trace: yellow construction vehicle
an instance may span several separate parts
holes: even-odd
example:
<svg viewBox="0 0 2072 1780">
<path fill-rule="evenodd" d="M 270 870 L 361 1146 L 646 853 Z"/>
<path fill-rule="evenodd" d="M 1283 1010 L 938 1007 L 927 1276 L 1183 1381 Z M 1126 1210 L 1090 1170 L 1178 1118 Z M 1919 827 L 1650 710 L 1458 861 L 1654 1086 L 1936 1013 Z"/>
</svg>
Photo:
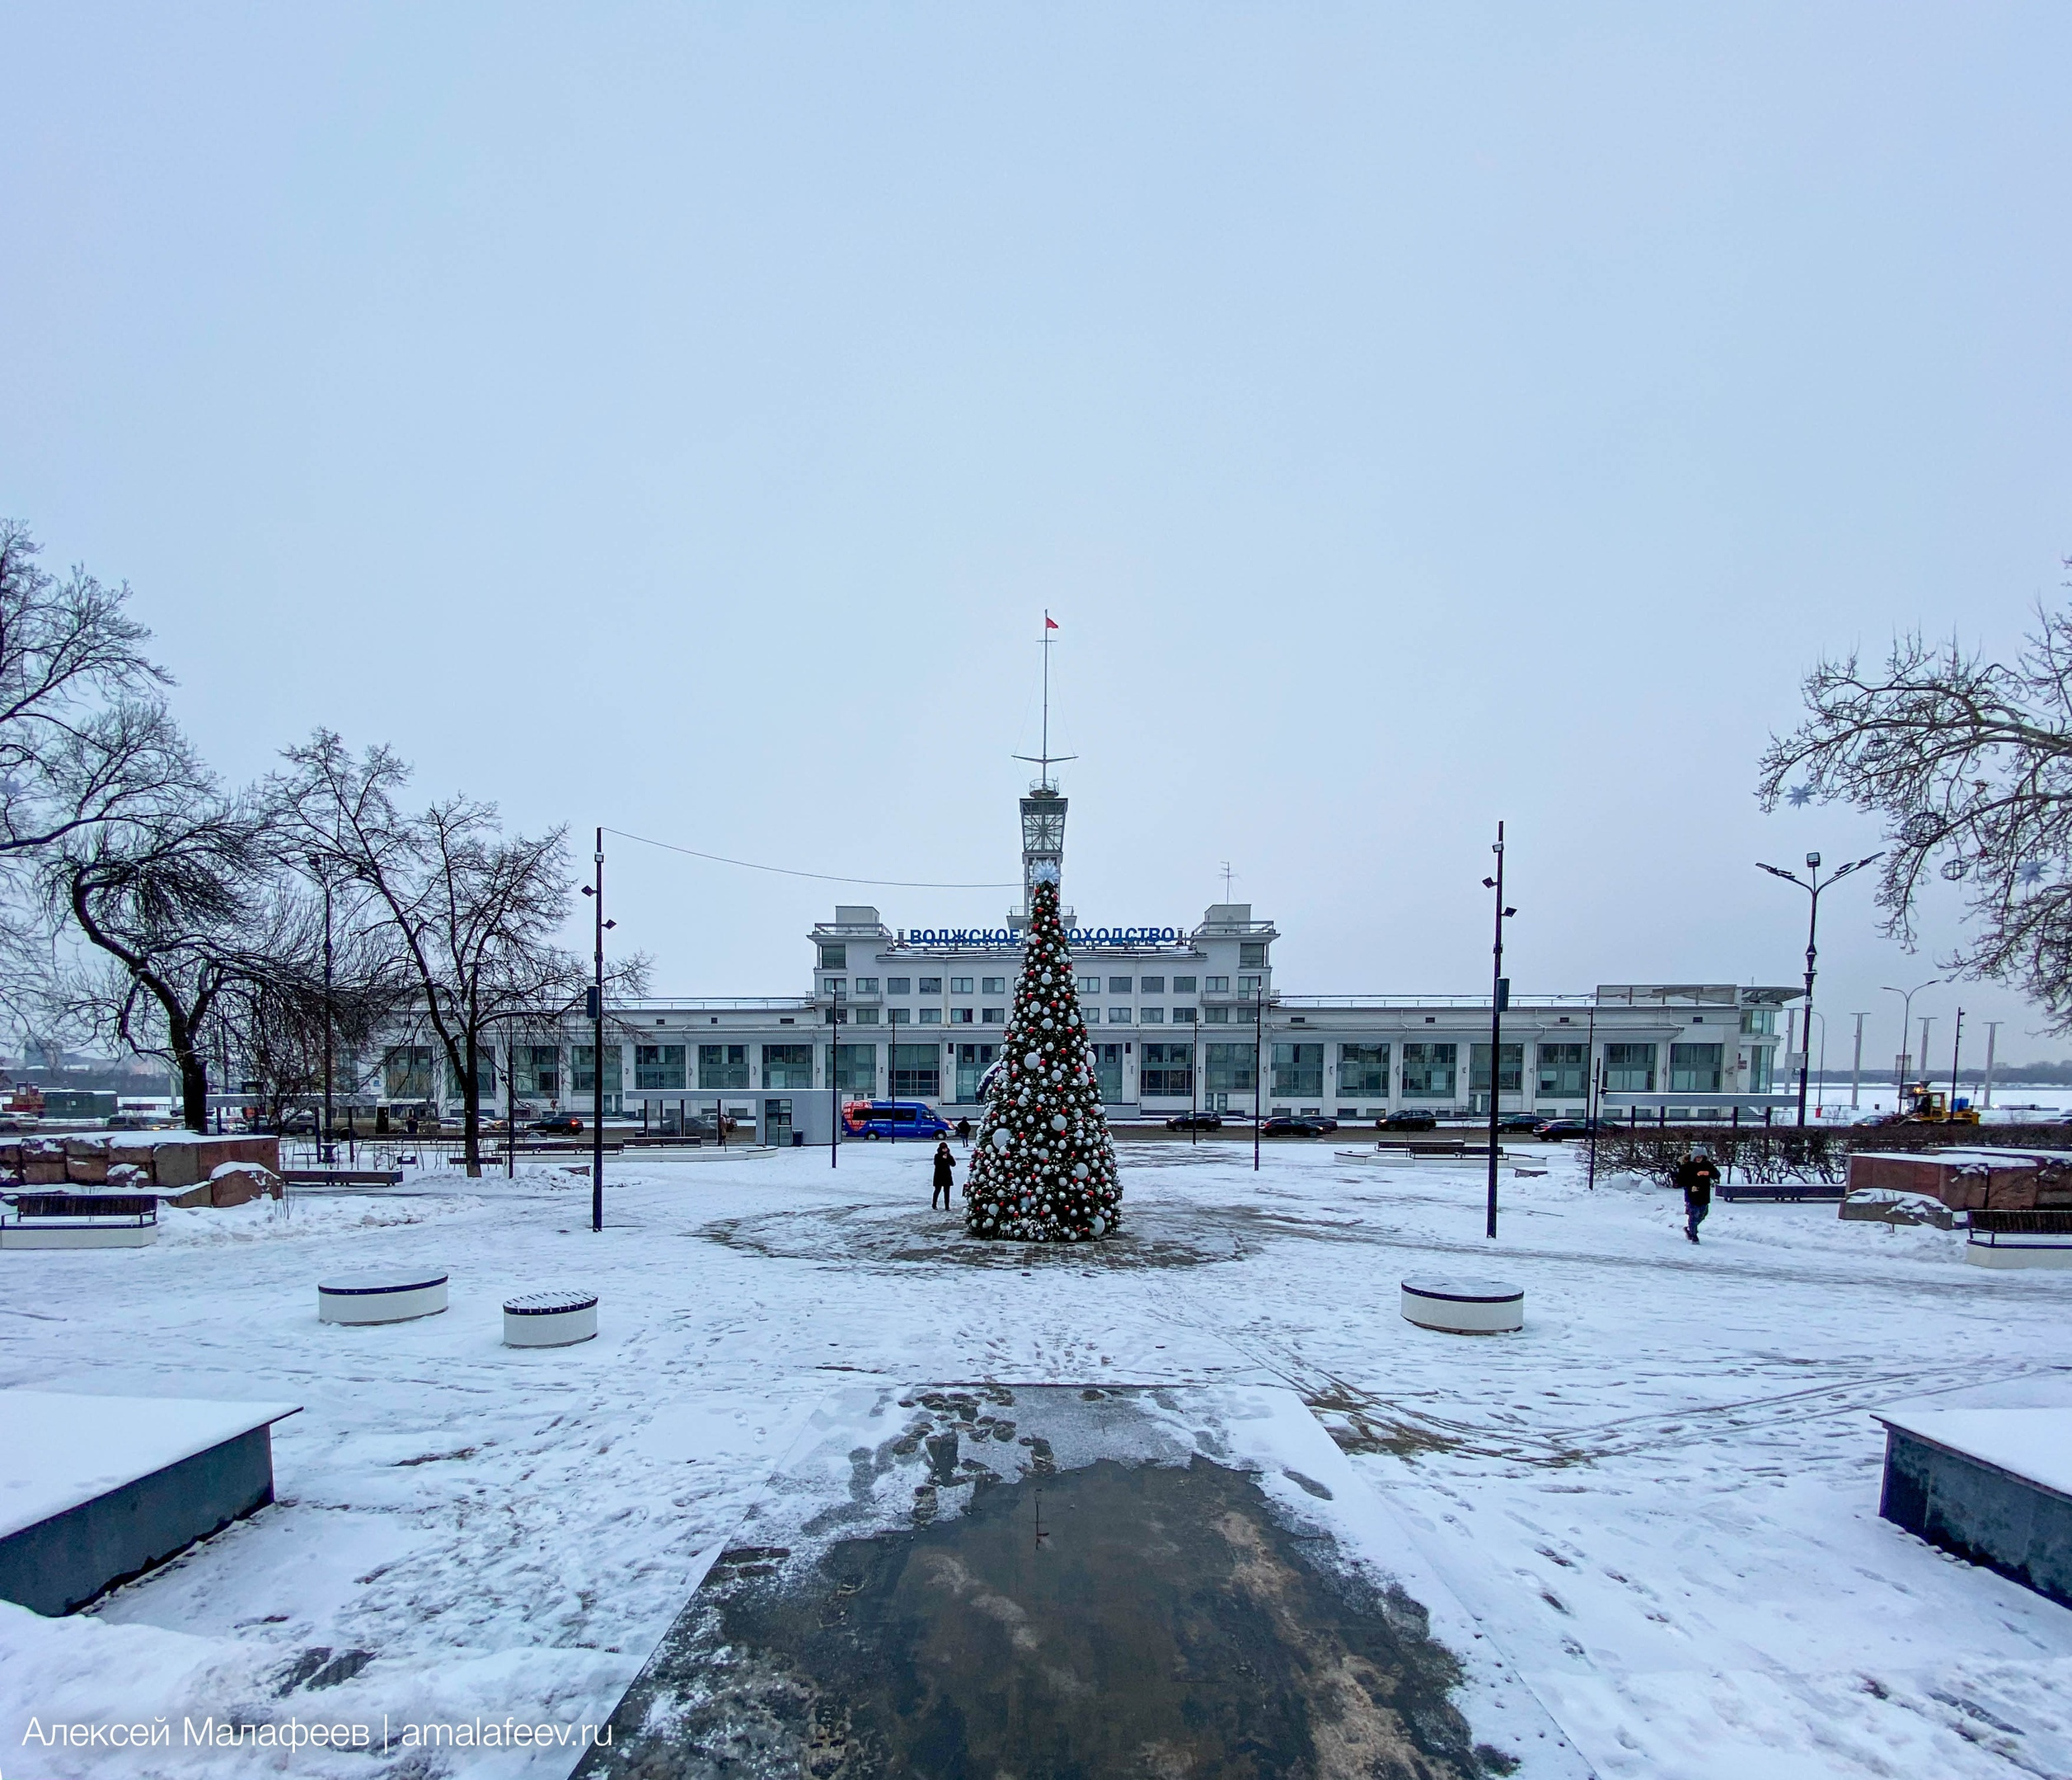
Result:
<svg viewBox="0 0 2072 1780">
<path fill-rule="evenodd" d="M 1909 1085 L 1902 1093 L 1902 1108 L 1894 1122 L 1908 1123 L 1979 1125 L 1981 1114 L 1966 1098 L 1959 1098 L 1952 1108 L 1945 1093 L 1924 1082 Z"/>
</svg>

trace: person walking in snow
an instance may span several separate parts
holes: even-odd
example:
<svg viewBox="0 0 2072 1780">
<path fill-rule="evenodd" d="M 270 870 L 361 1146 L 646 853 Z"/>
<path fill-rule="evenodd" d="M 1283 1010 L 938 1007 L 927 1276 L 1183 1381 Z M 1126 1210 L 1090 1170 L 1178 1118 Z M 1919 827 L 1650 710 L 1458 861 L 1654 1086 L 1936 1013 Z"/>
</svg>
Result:
<svg viewBox="0 0 2072 1780">
<path fill-rule="evenodd" d="M 1677 1166 L 1673 1178 L 1684 1192 L 1686 1215 L 1686 1238 L 1694 1244 L 1699 1243 L 1699 1227 L 1709 1214 L 1713 1187 L 1718 1179 L 1718 1170 L 1708 1155 L 1694 1150 Z"/>
<path fill-rule="evenodd" d="M 933 1186 L 931 1205 L 932 1211 L 940 1197 L 942 1209 L 947 1211 L 951 1208 L 950 1196 L 954 1178 L 954 1159 L 947 1141 L 940 1141 L 933 1160 Z"/>
</svg>

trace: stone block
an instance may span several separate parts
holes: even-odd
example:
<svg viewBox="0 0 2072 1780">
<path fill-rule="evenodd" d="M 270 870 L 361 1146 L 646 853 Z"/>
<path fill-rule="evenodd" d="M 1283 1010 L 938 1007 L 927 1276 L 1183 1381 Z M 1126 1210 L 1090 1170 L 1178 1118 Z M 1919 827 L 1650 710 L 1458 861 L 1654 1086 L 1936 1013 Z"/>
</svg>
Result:
<svg viewBox="0 0 2072 1780">
<path fill-rule="evenodd" d="M 1929 1225 L 1944 1230 L 1955 1229 L 1956 1214 L 1936 1197 L 1926 1194 L 1900 1192 L 1884 1188 L 1859 1188 L 1849 1192 L 1837 1210 L 1842 1220 L 1876 1221 L 1892 1225 Z"/>
<path fill-rule="evenodd" d="M 262 1196 L 279 1199 L 284 1189 L 278 1174 L 255 1162 L 234 1161 L 223 1164 L 213 1171 L 207 1184 L 209 1204 L 219 1209 L 246 1203 Z"/>
</svg>

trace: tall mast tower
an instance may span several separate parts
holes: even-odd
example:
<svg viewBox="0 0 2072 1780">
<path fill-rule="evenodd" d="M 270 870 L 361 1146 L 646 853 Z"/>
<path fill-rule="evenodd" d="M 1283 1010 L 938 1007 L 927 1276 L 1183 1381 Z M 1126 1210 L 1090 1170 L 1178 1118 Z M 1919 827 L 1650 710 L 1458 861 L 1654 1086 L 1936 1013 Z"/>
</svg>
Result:
<svg viewBox="0 0 2072 1780">
<path fill-rule="evenodd" d="M 1020 802 L 1022 845 L 1024 898 L 1018 916 L 1025 922 L 1035 883 L 1044 881 L 1061 885 L 1063 842 L 1068 800 L 1057 791 L 1051 771 L 1052 765 L 1076 756 L 1052 756 L 1048 752 L 1048 691 L 1051 633 L 1058 627 L 1045 610 L 1043 639 L 1043 722 L 1041 749 L 1038 756 L 1015 756 L 1039 766 L 1039 777 Z"/>
</svg>

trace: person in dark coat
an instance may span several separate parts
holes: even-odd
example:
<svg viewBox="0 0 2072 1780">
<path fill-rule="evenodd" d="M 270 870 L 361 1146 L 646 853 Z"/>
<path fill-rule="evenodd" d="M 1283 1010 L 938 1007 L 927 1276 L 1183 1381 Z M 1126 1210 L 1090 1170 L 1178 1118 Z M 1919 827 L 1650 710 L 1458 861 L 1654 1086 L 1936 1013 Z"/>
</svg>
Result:
<svg viewBox="0 0 2072 1780">
<path fill-rule="evenodd" d="M 950 1195 L 954 1178 L 954 1159 L 947 1141 L 940 1141 L 933 1160 L 933 1188 L 931 1204 L 933 1210 L 939 1198 L 945 1211 L 951 1209 Z"/>
<path fill-rule="evenodd" d="M 1713 1187 L 1719 1178 L 1716 1166 L 1708 1156 L 1694 1150 L 1678 1164 L 1673 1178 L 1683 1192 L 1686 1211 L 1686 1238 L 1694 1244 L 1699 1243 L 1699 1227 L 1709 1214 Z"/>
<path fill-rule="evenodd" d="M 960 1117 L 955 1127 L 956 1133 L 959 1141 L 968 1145 L 972 1138 L 973 1127 L 968 1117 Z"/>
</svg>

